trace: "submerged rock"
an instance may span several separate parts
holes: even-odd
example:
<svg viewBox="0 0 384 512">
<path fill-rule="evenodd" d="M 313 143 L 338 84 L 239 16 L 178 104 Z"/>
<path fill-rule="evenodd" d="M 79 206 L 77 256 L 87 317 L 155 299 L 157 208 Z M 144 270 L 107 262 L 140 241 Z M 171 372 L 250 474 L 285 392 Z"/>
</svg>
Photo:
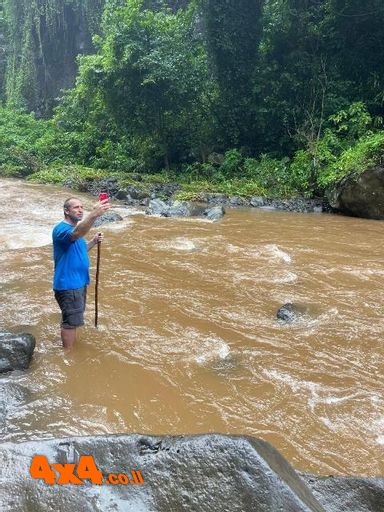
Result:
<svg viewBox="0 0 384 512">
<path fill-rule="evenodd" d="M 297 320 L 307 313 L 307 308 L 303 305 L 292 303 L 287 303 L 280 307 L 276 314 L 277 318 L 287 323 L 293 322 Z"/>
<path fill-rule="evenodd" d="M 0 373 L 6 372 L 19 369 L 26 369 L 29 367 L 35 347 L 35 338 L 29 333 L 14 334 L 2 332 L 0 335 Z"/>
<path fill-rule="evenodd" d="M 123 219 L 118 213 L 114 212 L 107 212 L 101 216 L 96 219 L 93 225 L 93 227 L 98 227 L 105 224 L 115 222 L 122 221 Z"/>
<path fill-rule="evenodd" d="M 205 216 L 210 220 L 217 220 L 223 216 L 225 212 L 222 206 L 206 209 L 191 202 L 187 201 L 179 201 L 177 200 L 169 204 L 159 199 L 152 199 L 149 203 L 148 207 L 146 211 L 147 214 L 158 215 L 165 217 L 183 217 L 185 218 L 201 216 Z"/>
<path fill-rule="evenodd" d="M 12 382 L 7 378 L 0 380 L 0 435 L 5 436 L 9 433 L 13 426 L 9 424 L 14 413 L 20 413 L 20 409 L 28 402 L 31 401 L 31 396 L 32 394 L 30 390 L 16 382 Z"/>
</svg>

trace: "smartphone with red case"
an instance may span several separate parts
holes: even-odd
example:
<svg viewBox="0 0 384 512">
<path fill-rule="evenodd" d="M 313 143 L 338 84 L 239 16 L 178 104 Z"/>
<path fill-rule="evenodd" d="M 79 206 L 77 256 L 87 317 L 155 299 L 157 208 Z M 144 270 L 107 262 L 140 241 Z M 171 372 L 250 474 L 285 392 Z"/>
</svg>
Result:
<svg viewBox="0 0 384 512">
<path fill-rule="evenodd" d="M 108 200 L 109 198 L 108 193 L 106 192 L 101 192 L 99 195 L 99 201 Z"/>
</svg>

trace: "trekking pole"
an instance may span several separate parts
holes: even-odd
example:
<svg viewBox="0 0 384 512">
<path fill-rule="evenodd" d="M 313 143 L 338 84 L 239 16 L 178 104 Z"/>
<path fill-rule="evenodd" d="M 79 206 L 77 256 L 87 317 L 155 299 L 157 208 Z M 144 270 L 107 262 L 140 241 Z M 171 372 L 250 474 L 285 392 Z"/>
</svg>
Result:
<svg viewBox="0 0 384 512">
<path fill-rule="evenodd" d="M 99 275 L 100 263 L 101 245 L 101 241 L 97 241 L 97 263 L 96 268 L 95 289 L 95 328 L 99 327 L 98 326 L 98 295 Z"/>
</svg>

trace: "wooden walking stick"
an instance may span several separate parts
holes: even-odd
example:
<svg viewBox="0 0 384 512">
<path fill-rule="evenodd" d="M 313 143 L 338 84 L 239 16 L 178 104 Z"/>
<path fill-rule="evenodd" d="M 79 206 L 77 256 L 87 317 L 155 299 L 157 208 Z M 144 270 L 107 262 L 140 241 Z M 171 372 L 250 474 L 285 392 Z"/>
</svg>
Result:
<svg viewBox="0 0 384 512">
<path fill-rule="evenodd" d="M 100 263 L 101 245 L 101 241 L 97 241 L 97 263 L 96 268 L 95 289 L 95 328 L 99 327 L 98 326 L 98 293 L 99 277 Z"/>
</svg>

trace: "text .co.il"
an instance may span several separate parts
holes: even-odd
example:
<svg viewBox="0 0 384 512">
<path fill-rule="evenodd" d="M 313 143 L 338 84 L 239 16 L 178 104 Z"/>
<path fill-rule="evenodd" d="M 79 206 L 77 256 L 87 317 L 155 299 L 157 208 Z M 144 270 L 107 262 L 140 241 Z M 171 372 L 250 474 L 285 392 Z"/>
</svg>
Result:
<svg viewBox="0 0 384 512">
<path fill-rule="evenodd" d="M 97 468 L 93 456 L 85 455 L 80 456 L 77 464 L 65 463 L 67 464 L 49 463 L 47 457 L 43 455 L 35 455 L 32 460 L 30 468 L 30 474 L 32 478 L 43 480 L 46 484 L 51 485 L 57 484 L 62 485 L 70 484 L 81 485 L 85 484 L 85 480 L 97 485 L 106 484 L 119 485 L 143 485 L 144 481 L 140 471 L 131 469 L 129 476 L 125 473 L 109 473 L 105 475 Z"/>
</svg>

